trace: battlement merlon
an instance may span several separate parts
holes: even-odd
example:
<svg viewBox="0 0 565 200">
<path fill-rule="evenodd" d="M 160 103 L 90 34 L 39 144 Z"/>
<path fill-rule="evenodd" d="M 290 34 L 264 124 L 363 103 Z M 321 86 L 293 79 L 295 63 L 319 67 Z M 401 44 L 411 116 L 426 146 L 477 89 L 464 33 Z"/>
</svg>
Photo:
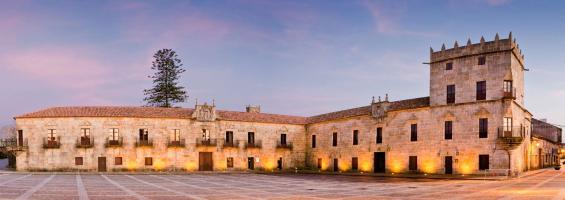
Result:
<svg viewBox="0 0 565 200">
<path fill-rule="evenodd" d="M 441 50 L 435 51 L 430 47 L 430 64 L 442 62 L 455 59 L 467 57 L 476 56 L 509 51 L 512 53 L 519 62 L 523 69 L 525 69 L 524 55 L 522 54 L 521 50 L 518 45 L 515 38 L 512 38 L 512 31 L 507 39 L 499 39 L 498 32 L 496 35 L 494 40 L 486 42 L 482 36 L 479 43 L 472 44 L 470 38 L 467 42 L 467 46 L 459 46 L 456 40 L 453 48 L 447 49 L 445 48 L 445 44 L 443 44 Z"/>
</svg>

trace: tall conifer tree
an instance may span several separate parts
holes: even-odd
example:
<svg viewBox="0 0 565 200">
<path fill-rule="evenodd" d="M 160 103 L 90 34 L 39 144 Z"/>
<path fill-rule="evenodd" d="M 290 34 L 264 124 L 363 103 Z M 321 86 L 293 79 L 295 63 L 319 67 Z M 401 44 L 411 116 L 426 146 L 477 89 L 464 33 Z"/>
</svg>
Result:
<svg viewBox="0 0 565 200">
<path fill-rule="evenodd" d="M 172 107 L 174 103 L 185 102 L 187 98 L 187 93 L 184 87 L 179 86 L 178 82 L 180 77 L 180 74 L 186 71 L 182 66 L 181 60 L 177 58 L 176 52 L 171 49 L 163 49 L 156 52 L 153 56 L 155 60 L 152 63 L 151 69 L 156 71 L 155 74 L 148 77 L 153 79 L 153 88 L 144 90 L 145 99 L 144 100 L 148 106 L 161 107 Z"/>
</svg>

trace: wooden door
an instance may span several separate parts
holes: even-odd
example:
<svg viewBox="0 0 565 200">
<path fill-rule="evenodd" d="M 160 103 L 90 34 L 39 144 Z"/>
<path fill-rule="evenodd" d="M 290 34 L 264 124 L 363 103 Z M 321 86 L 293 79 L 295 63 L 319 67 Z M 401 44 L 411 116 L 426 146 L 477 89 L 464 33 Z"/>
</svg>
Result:
<svg viewBox="0 0 565 200">
<path fill-rule="evenodd" d="M 377 173 L 385 173 L 385 162 L 386 158 L 385 156 L 385 152 L 374 152 L 374 172 Z"/>
<path fill-rule="evenodd" d="M 23 143 L 23 130 L 18 130 L 18 144 L 16 145 L 21 146 L 25 145 Z"/>
<path fill-rule="evenodd" d="M 445 159 L 445 174 L 453 174 L 453 161 L 452 156 L 446 156 Z"/>
<path fill-rule="evenodd" d="M 199 171 L 213 171 L 213 165 L 212 152 L 199 152 Z"/>
<path fill-rule="evenodd" d="M 333 162 L 333 170 L 334 172 L 338 172 L 339 170 L 338 163 L 338 159 L 334 159 Z"/>
<path fill-rule="evenodd" d="M 98 157 L 98 171 L 101 172 L 105 172 L 107 171 L 106 158 L 107 157 Z"/>
<path fill-rule="evenodd" d="M 254 162 L 254 157 L 248 157 L 248 169 L 250 170 L 254 170 L 254 164 L 255 160 Z"/>
</svg>

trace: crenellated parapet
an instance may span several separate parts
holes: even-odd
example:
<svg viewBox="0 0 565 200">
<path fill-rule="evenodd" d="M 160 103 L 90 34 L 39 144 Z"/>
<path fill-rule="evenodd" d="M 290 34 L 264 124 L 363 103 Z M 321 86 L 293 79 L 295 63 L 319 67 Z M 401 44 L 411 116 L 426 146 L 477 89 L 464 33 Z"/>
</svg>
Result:
<svg viewBox="0 0 565 200">
<path fill-rule="evenodd" d="M 481 38 L 479 43 L 472 43 L 470 38 L 465 46 L 460 46 L 456 40 L 453 47 L 454 48 L 446 48 L 445 44 L 442 45 L 441 50 L 435 51 L 430 47 L 430 63 L 434 63 L 441 62 L 453 59 L 480 55 L 500 52 L 511 51 L 519 62 L 523 65 L 524 63 L 524 57 L 519 46 L 516 41 L 516 38 L 513 38 L 511 31 L 507 39 L 500 39 L 498 32 L 493 41 L 485 41 L 484 37 Z"/>
</svg>

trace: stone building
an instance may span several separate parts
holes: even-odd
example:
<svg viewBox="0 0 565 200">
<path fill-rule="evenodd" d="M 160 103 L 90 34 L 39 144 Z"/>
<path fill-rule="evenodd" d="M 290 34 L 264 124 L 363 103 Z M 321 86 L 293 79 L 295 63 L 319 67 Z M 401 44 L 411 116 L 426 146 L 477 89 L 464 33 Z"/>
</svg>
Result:
<svg viewBox="0 0 565 200">
<path fill-rule="evenodd" d="M 516 173 L 551 165 L 553 158 L 546 157 L 561 142 L 561 138 L 553 137 L 557 129 L 548 133 L 536 133 L 535 126 L 537 122 L 526 108 L 524 102 L 524 56 L 511 34 L 507 39 L 500 39 L 498 33 L 493 41 L 486 41 L 482 37 L 479 43 L 472 44 L 470 39 L 464 47 L 455 43 L 454 48 L 446 49 L 445 45 L 438 51 L 430 50 L 430 96 L 426 97 L 395 101 L 390 101 L 388 96 L 372 100 L 369 105 L 310 117 L 291 116 L 261 113 L 259 106 L 248 106 L 245 112 L 216 110 L 215 105 L 196 105 L 194 109 L 182 108 L 120 107 L 56 107 L 14 117 L 19 131 L 18 142 L 23 148 L 17 154 L 17 170 L 24 170 L 156 170 L 179 170 L 310 169 L 324 171 L 352 171 L 386 173 L 414 173 L 467 174 L 480 173 L 486 170 L 502 170 Z"/>
</svg>

